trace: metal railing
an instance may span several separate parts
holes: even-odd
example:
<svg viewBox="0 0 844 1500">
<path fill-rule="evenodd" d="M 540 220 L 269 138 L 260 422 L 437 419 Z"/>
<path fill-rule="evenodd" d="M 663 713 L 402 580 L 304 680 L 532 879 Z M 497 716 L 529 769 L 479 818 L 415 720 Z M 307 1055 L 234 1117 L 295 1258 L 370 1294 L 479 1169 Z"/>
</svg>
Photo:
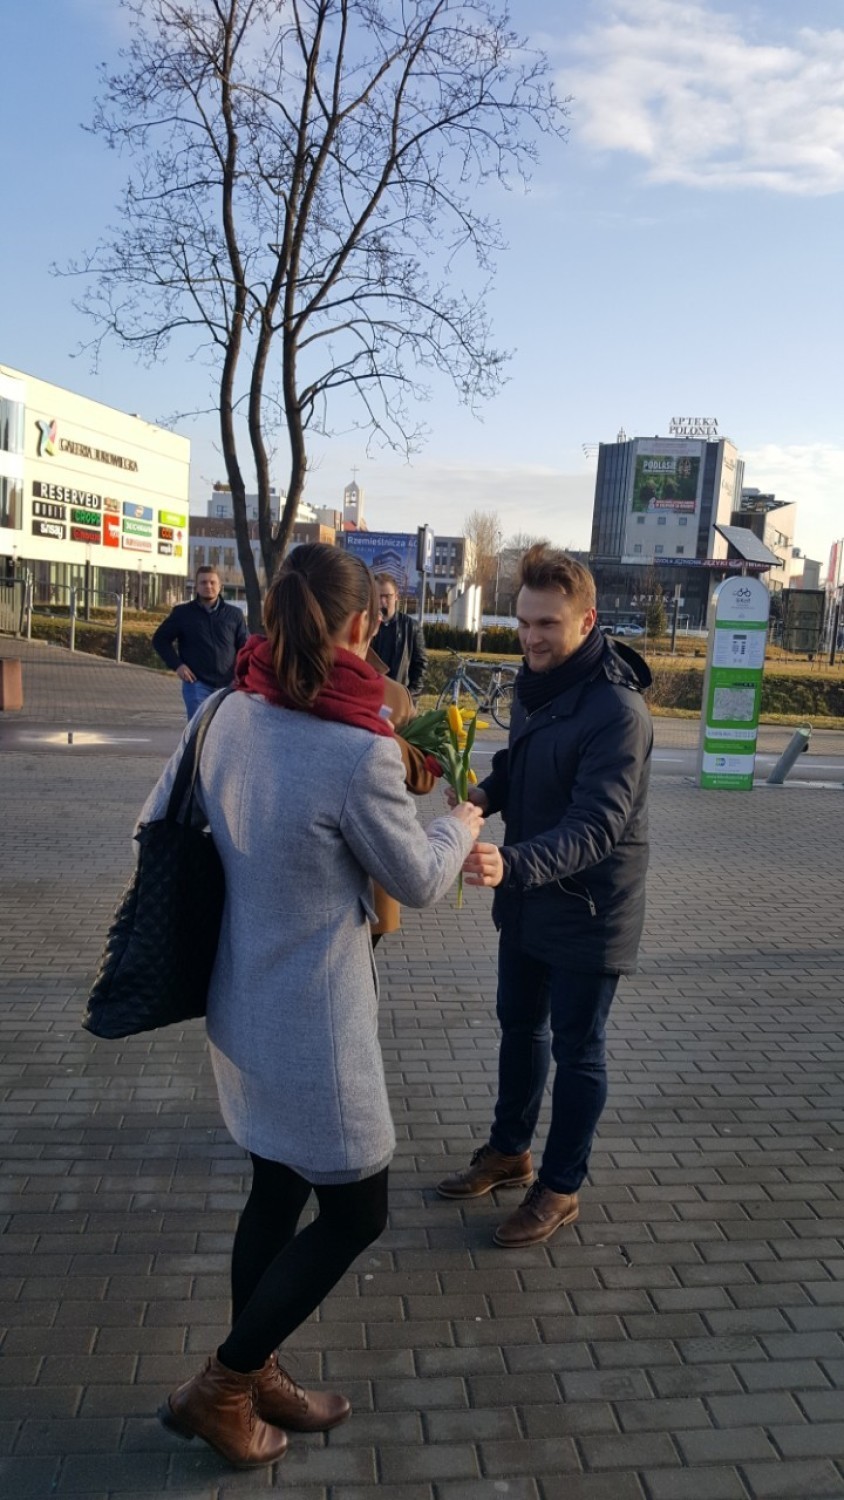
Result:
<svg viewBox="0 0 844 1500">
<path fill-rule="evenodd" d="M 67 648 L 74 653 L 76 649 L 77 622 L 80 618 L 114 632 L 114 659 L 122 661 L 125 596 L 121 591 L 88 591 L 76 585 L 44 584 L 36 585 L 30 573 L 19 577 L 0 582 L 0 631 L 30 640 L 32 636 L 33 613 L 40 613 L 67 623 Z M 101 616 L 92 621 L 92 608 Z"/>
</svg>

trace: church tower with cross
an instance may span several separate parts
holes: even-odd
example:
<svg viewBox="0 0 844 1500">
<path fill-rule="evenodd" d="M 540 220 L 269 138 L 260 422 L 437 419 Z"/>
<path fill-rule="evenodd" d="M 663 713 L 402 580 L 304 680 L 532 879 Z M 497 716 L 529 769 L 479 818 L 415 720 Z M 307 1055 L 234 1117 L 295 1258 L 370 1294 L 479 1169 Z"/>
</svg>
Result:
<svg viewBox="0 0 844 1500">
<path fill-rule="evenodd" d="M 364 522 L 364 490 L 358 485 L 356 477 L 358 470 L 353 468 L 353 479 L 345 488 L 343 494 L 343 515 L 344 525 L 350 524 L 356 529 L 365 529 Z"/>
</svg>

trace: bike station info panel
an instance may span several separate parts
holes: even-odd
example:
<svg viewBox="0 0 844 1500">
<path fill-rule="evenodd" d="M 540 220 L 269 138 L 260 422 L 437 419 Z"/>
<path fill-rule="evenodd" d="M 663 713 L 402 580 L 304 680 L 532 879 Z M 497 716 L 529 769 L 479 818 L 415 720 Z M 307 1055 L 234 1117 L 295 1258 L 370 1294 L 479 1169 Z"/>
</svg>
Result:
<svg viewBox="0 0 844 1500">
<path fill-rule="evenodd" d="M 740 577 L 725 580 L 713 594 L 710 612 L 707 668 L 705 677 L 699 763 L 700 785 L 705 788 L 751 790 L 754 772 L 769 612 L 769 592 L 756 578 Z"/>
</svg>

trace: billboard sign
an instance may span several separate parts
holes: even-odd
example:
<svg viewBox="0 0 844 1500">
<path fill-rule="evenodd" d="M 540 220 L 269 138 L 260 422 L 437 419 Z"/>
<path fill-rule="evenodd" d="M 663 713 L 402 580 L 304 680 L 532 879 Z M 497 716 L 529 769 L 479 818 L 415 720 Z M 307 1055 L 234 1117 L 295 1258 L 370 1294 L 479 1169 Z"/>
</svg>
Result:
<svg viewBox="0 0 844 1500">
<path fill-rule="evenodd" d="M 650 453 L 639 451 L 636 456 L 631 510 L 635 513 L 668 511 L 688 514 L 696 511 L 701 462 L 699 454 L 675 453 Z"/>
<path fill-rule="evenodd" d="M 395 580 L 400 598 L 416 597 L 419 586 L 419 575 L 416 564 L 417 556 L 417 533 L 387 533 L 363 531 L 345 533 L 345 545 L 347 550 L 362 558 L 374 573 L 387 573 Z"/>
<path fill-rule="evenodd" d="M 718 441 L 718 419 L 713 417 L 685 416 L 671 418 L 669 425 L 669 431 L 671 435 L 690 438 L 700 438 L 710 441 Z"/>
</svg>

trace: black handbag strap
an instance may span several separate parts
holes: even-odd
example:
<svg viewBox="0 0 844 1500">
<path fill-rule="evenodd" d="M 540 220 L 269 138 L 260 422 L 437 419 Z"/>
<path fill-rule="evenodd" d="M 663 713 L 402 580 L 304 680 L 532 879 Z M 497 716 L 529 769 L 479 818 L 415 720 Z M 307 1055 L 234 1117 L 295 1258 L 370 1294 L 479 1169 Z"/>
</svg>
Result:
<svg viewBox="0 0 844 1500">
<path fill-rule="evenodd" d="M 222 702 L 235 688 L 230 686 L 216 696 L 212 704 L 197 715 L 198 720 L 185 747 L 173 784 L 165 816 L 166 821 L 191 823 L 196 782 L 199 770 L 200 756 L 209 725 Z"/>
</svg>

